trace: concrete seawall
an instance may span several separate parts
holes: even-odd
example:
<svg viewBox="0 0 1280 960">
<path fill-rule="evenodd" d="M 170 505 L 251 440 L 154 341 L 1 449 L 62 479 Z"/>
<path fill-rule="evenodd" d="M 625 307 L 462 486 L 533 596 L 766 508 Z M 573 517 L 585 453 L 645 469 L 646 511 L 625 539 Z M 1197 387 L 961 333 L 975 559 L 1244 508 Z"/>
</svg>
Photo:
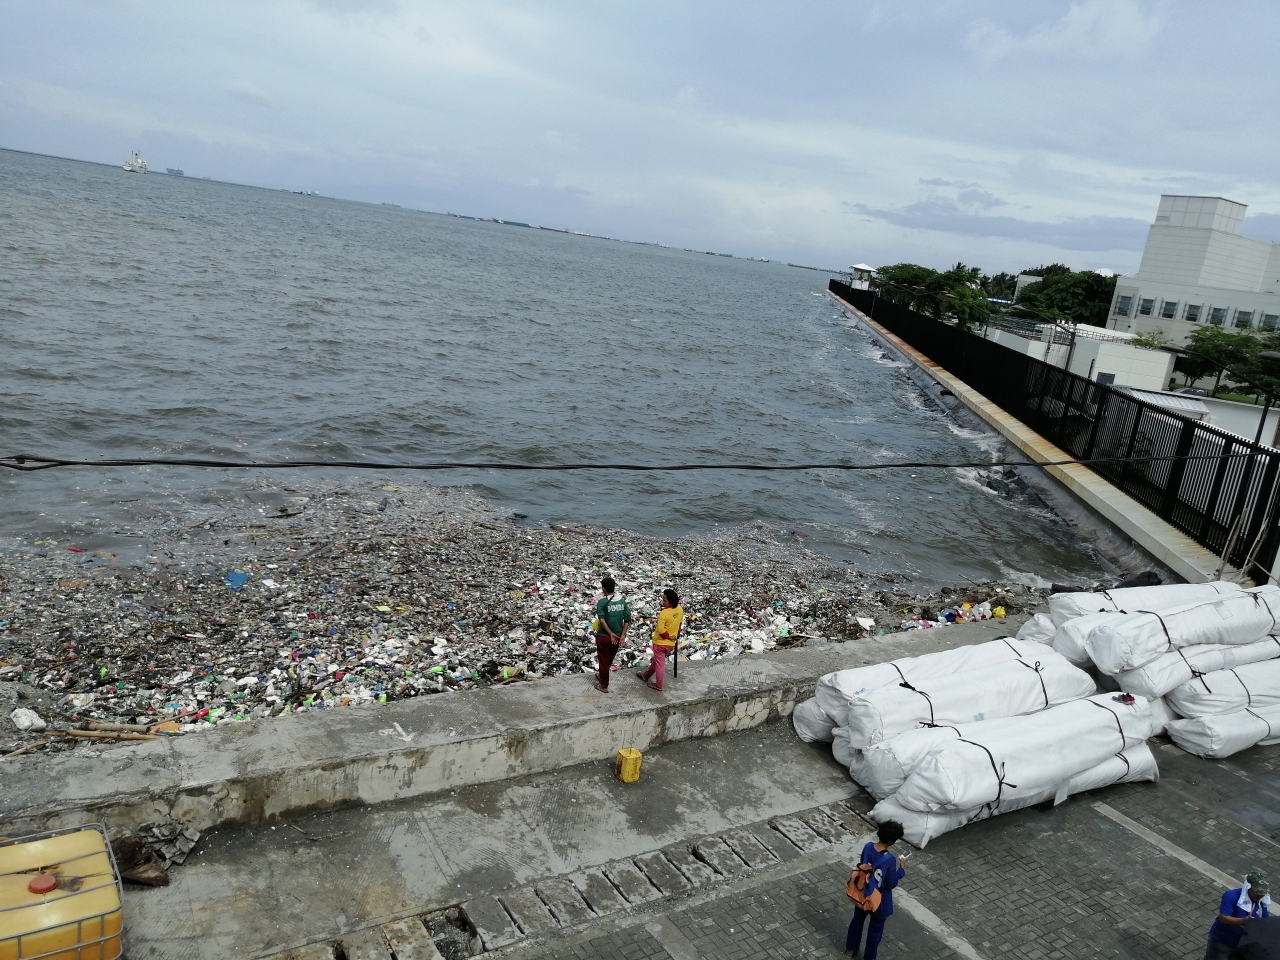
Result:
<svg viewBox="0 0 1280 960">
<path fill-rule="evenodd" d="M 1187 582 L 1204 582 L 1215 579 L 1220 561 L 1217 556 L 1137 502 L 1089 468 L 1076 464 L 1042 467 L 1043 471 L 1086 508 L 1119 531 L 1151 557 Z M 965 407 L 1019 450 L 1037 463 L 1050 463 L 1071 460 L 1072 456 L 1043 437 L 907 343 L 839 297 L 829 293 L 833 300 L 879 338 L 952 394 Z M 1224 576 L 1236 573 L 1230 567 Z"/>
<path fill-rule="evenodd" d="M 1014 632 L 1022 618 L 897 634 L 710 663 L 684 662 L 664 693 L 651 692 L 630 674 L 617 674 L 608 696 L 593 690 L 592 677 L 577 675 L 358 708 L 347 708 L 226 726 L 194 734 L 109 750 L 98 756 L 22 757 L 1 764 L 0 824 L 8 835 L 91 822 L 128 827 L 169 815 L 203 830 L 224 822 L 255 823 L 311 810 L 388 802 L 605 759 L 625 745 L 645 750 L 667 743 L 748 728 L 789 714 L 796 702 L 810 696 L 818 678 L 829 671 L 983 641 Z"/>
</svg>

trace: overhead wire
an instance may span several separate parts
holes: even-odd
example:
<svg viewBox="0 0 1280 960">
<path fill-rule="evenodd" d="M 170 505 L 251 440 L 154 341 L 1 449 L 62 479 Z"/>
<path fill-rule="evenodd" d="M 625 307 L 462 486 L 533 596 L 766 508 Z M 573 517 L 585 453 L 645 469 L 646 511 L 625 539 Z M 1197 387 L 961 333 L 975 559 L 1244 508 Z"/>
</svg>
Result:
<svg viewBox="0 0 1280 960">
<path fill-rule="evenodd" d="M 1138 464 L 1172 461 L 1219 460 L 1223 457 L 1250 457 L 1253 451 L 1225 454 L 1110 457 L 1084 459 L 940 462 L 936 461 L 897 461 L 878 463 L 819 462 L 815 463 L 693 463 L 671 464 L 597 463 L 538 463 L 448 461 L 415 463 L 356 460 L 262 460 L 246 461 L 185 457 L 106 458 L 82 460 L 48 457 L 25 454 L 0 457 L 0 467 L 22 472 L 30 472 L 69 467 L 109 468 L 151 466 L 195 467 L 213 469 L 337 469 L 429 471 L 470 470 L 549 472 L 589 471 L 660 472 L 725 471 L 764 472 L 801 472 L 821 470 L 859 472 L 905 469 L 989 469 L 995 467 L 1030 467 L 1041 468 L 1077 465 L 1089 467 L 1112 463 Z"/>
</svg>

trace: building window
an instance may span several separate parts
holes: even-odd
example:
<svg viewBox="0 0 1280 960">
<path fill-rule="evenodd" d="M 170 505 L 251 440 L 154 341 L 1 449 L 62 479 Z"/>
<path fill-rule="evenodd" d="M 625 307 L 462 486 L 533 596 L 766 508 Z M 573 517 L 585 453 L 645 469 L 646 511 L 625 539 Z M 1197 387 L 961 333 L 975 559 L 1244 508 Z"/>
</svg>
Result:
<svg viewBox="0 0 1280 960">
<path fill-rule="evenodd" d="M 1188 304 L 1185 309 L 1185 320 L 1189 322 L 1199 322 L 1201 307 L 1201 305 L 1194 305 Z"/>
<path fill-rule="evenodd" d="M 1253 311 L 1244 311 L 1237 309 L 1235 317 L 1235 327 L 1242 329 L 1248 329 L 1252 327 L 1253 321 Z"/>
<path fill-rule="evenodd" d="M 1172 301 L 1165 301 L 1162 306 L 1160 317 L 1167 319 L 1173 319 L 1176 315 L 1176 310 L 1179 303 Z"/>
<path fill-rule="evenodd" d="M 1132 296 L 1120 296 L 1117 300 L 1115 314 L 1118 316 L 1129 317 L 1133 298 Z"/>
<path fill-rule="evenodd" d="M 1261 325 L 1264 330 L 1275 330 L 1280 324 L 1280 316 L 1273 314 L 1263 314 Z"/>
<path fill-rule="evenodd" d="M 1227 308 L 1211 308 L 1210 315 L 1210 323 L 1214 325 L 1221 326 L 1224 324 L 1227 311 Z"/>
<path fill-rule="evenodd" d="M 1113 385 L 1115 381 L 1115 374 L 1111 373 L 1099 372 L 1096 378 L 1096 382 L 1101 385 Z"/>
<path fill-rule="evenodd" d="M 1146 298 L 1140 300 L 1138 314 L 1144 316 L 1149 316 L 1153 314 L 1154 300 L 1152 299 L 1144 299 Z"/>
</svg>

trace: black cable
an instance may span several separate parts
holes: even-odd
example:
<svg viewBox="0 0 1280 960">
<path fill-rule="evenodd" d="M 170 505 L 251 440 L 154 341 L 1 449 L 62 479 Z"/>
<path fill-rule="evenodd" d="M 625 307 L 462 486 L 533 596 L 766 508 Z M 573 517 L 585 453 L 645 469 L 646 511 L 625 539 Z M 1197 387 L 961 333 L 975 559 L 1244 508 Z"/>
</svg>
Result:
<svg viewBox="0 0 1280 960">
<path fill-rule="evenodd" d="M 929 462 L 897 462 L 873 464 L 826 463 L 779 464 L 721 463 L 657 465 L 651 464 L 585 463 L 532 464 L 493 462 L 390 463 L 370 461 L 324 461 L 299 460 L 238 462 L 198 458 L 146 458 L 75 460 L 26 455 L 0 457 L 0 467 L 27 472 L 63 467 L 183 466 L 223 469 L 273 469 L 326 468 L 429 471 L 466 469 L 512 471 L 585 471 L 590 470 L 644 472 L 726 471 L 772 472 L 796 472 L 818 470 L 853 471 L 875 471 L 895 469 L 936 469 L 1012 467 L 1045 467 L 1118 463 L 1144 463 L 1178 460 L 1219 460 L 1223 454 L 1120 457 L 1050 461 L 984 461 L 951 463 Z M 1224 456 L 1245 457 L 1255 455 L 1242 451 Z"/>
</svg>

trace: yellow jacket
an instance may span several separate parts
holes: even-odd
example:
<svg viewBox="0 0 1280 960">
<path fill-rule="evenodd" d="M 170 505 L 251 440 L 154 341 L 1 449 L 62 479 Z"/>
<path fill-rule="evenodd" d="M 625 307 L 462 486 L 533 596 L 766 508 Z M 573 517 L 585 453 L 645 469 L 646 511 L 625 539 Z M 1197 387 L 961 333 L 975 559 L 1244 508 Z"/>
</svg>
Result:
<svg viewBox="0 0 1280 960">
<path fill-rule="evenodd" d="M 652 644 L 670 647 L 674 647 L 683 620 L 684 614 L 682 607 L 678 606 L 673 608 L 664 608 L 659 612 L 652 638 Z"/>
</svg>

